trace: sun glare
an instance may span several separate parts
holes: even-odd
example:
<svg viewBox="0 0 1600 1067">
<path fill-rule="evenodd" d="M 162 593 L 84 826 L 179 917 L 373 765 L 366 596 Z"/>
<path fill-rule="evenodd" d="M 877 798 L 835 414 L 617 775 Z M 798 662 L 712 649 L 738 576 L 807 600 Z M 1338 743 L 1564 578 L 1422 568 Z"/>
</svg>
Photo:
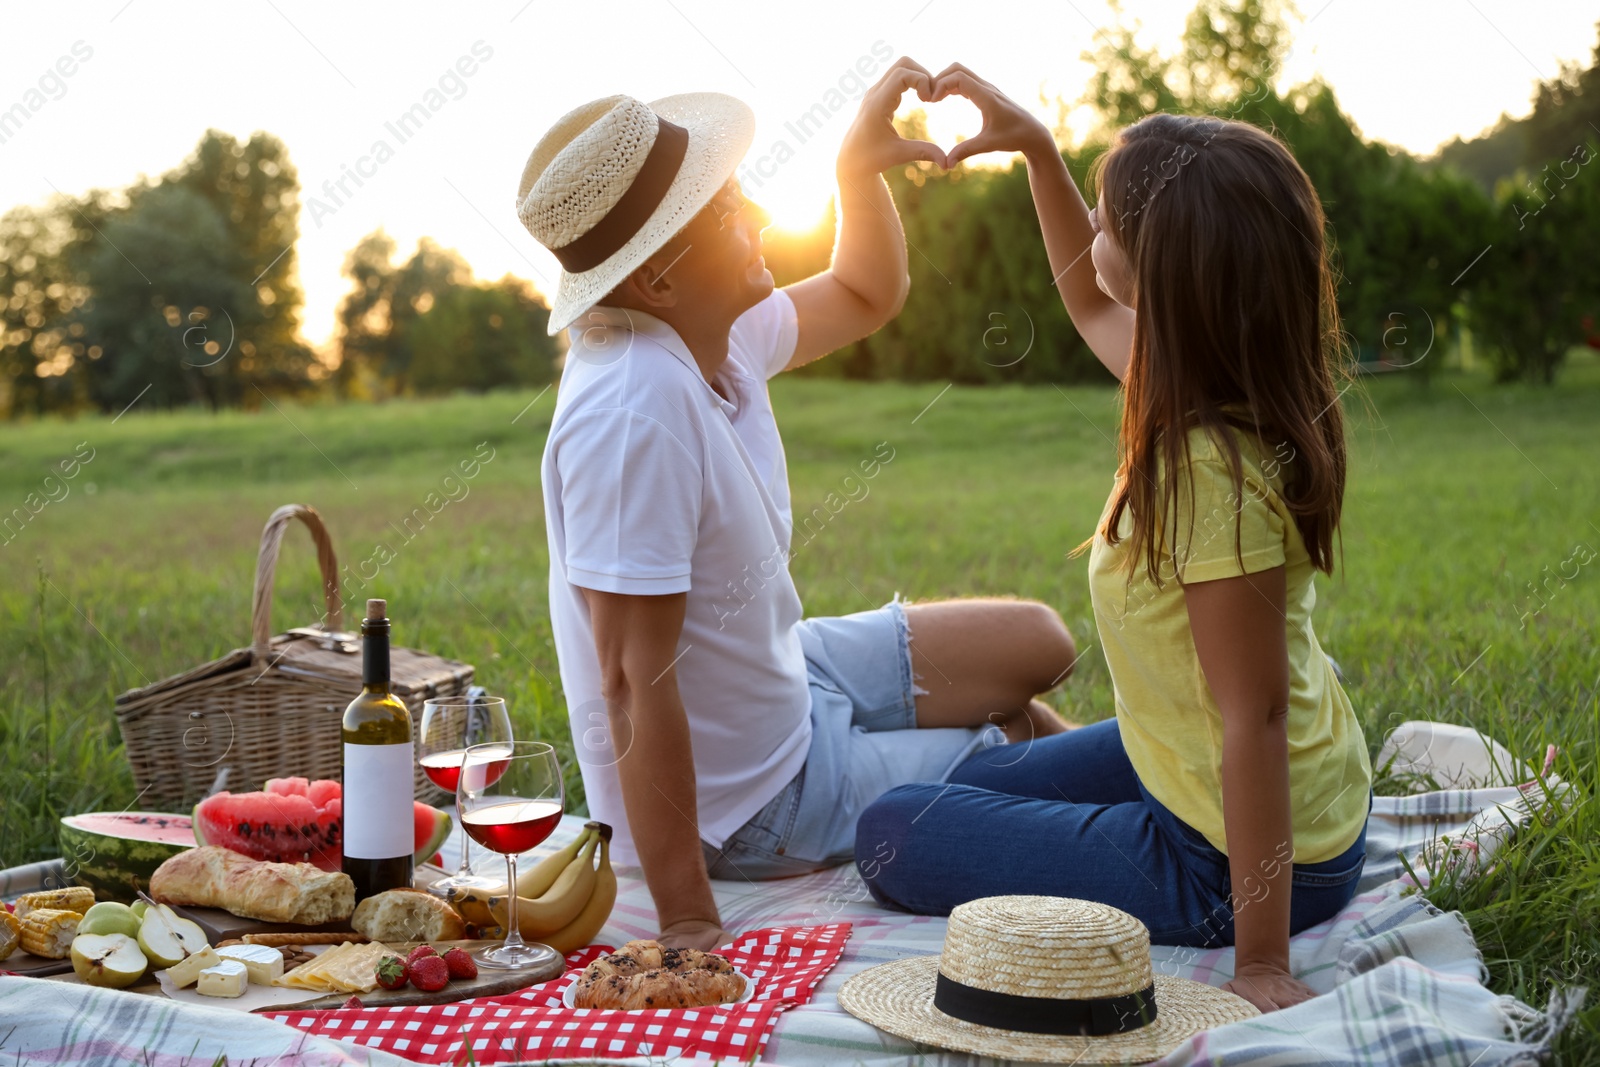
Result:
<svg viewBox="0 0 1600 1067">
<path fill-rule="evenodd" d="M 771 225 L 775 229 L 796 233 L 808 232 L 822 223 L 827 215 L 832 192 L 800 187 L 775 188 L 759 191 L 751 198 L 766 211 L 772 220 Z"/>
</svg>

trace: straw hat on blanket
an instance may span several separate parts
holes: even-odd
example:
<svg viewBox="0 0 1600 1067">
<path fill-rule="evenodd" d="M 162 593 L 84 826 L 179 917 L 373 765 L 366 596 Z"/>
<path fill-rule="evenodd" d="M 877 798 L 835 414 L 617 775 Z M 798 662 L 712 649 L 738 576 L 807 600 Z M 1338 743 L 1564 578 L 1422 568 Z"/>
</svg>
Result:
<svg viewBox="0 0 1600 1067">
<path fill-rule="evenodd" d="M 561 118 L 537 143 L 526 163 L 517 192 L 517 217 L 562 265 L 547 329 L 553 336 L 591 308 L 688 223 L 719 191 L 748 150 L 754 135 L 754 117 L 749 107 L 732 97 L 716 93 L 692 93 L 666 97 L 647 104 L 627 95 L 610 96 L 581 106 Z"/>
<path fill-rule="evenodd" d="M 913 1041 L 979 1055 L 1017 1060 L 1086 1063 L 1148 1062 L 1167 1054 L 1195 1033 L 1260 1014 L 1243 998 L 1201 982 L 1152 972 L 1147 929 L 1142 922 L 1117 908 L 1083 900 L 1042 896 L 987 897 L 958 906 L 951 913 L 941 955 L 908 958 L 876 966 L 847 980 L 837 998 L 846 1011 L 888 1032 Z"/>
</svg>

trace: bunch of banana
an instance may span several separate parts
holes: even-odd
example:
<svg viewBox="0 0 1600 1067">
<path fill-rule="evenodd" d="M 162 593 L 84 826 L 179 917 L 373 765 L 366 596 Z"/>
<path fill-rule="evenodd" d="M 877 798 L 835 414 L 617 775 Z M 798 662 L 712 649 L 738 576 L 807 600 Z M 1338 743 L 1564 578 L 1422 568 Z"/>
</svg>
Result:
<svg viewBox="0 0 1600 1067">
<path fill-rule="evenodd" d="M 609 861 L 610 825 L 590 821 L 572 843 L 517 876 L 517 920 L 523 938 L 549 945 L 565 955 L 590 944 L 599 933 L 615 904 L 618 882 Z M 508 917 L 508 888 L 505 884 L 486 890 L 451 891 L 450 901 L 467 921 L 475 924 L 487 932 L 496 927 L 504 930 Z"/>
</svg>

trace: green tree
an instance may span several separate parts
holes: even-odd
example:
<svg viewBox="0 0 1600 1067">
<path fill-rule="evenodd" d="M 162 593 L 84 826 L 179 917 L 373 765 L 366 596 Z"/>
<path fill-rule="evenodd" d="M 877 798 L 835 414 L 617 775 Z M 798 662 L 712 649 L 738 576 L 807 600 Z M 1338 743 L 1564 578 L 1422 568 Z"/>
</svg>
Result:
<svg viewBox="0 0 1600 1067">
<path fill-rule="evenodd" d="M 229 243 L 225 259 L 231 276 L 254 292 L 239 291 L 240 304 L 226 309 L 238 324 L 241 339 L 237 358 L 242 376 L 273 391 L 303 388 L 313 356 L 298 336 L 303 295 L 295 277 L 299 203 L 298 174 L 281 139 L 258 130 L 243 144 L 227 133 L 208 129 L 189 159 L 162 177 L 164 182 L 188 188 L 212 204 L 223 221 Z"/>
<path fill-rule="evenodd" d="M 1588 67 L 1582 67 L 1576 62 L 1563 62 L 1556 77 L 1539 82 L 1534 90 L 1531 113 L 1517 120 L 1504 113 L 1492 128 L 1470 140 L 1457 137 L 1435 154 L 1436 164 L 1452 167 L 1474 178 L 1487 191 L 1493 191 L 1501 179 L 1513 177 L 1518 168 L 1535 170 L 1552 160 L 1564 159 L 1587 139 L 1600 133 L 1600 23 L 1597 23 L 1597 41 Z"/>
<path fill-rule="evenodd" d="M 381 397 L 550 381 L 557 345 L 545 332 L 549 310 L 527 282 L 509 275 L 490 285 L 475 284 L 468 264 L 458 253 L 424 237 L 405 264 L 394 266 L 395 243 L 382 229 L 364 237 L 348 256 L 343 270 L 353 285 L 339 307 L 341 361 L 334 379 L 348 395 Z"/>
<path fill-rule="evenodd" d="M 1297 11 L 1289 0 L 1240 0 L 1231 4 L 1222 0 L 1204 0 L 1189 14 L 1183 36 L 1183 55 L 1180 64 L 1187 83 L 1187 99 L 1190 107 L 1236 100 L 1273 81 L 1291 45 L 1287 19 Z"/>
<path fill-rule="evenodd" d="M 1104 129 L 1111 130 L 1128 125 L 1147 114 L 1185 110 L 1191 98 L 1178 96 L 1184 85 L 1173 86 L 1181 77 L 1176 61 L 1139 45 L 1135 37 L 1141 24 L 1135 19 L 1131 24 L 1123 19 L 1121 0 L 1108 0 L 1116 21 L 1115 27 L 1102 33 L 1102 42 L 1094 52 L 1085 51 L 1081 57 L 1095 69 L 1084 99 L 1095 107 L 1102 119 Z"/>
<path fill-rule="evenodd" d="M 1575 62 L 1563 62 L 1557 77 L 1540 82 L 1535 92 L 1533 109 L 1527 121 L 1527 148 L 1522 162 L 1531 167 L 1546 160 L 1564 158 L 1577 146 L 1600 133 L 1600 23 L 1597 23 L 1597 40 L 1590 63 L 1585 69 Z"/>
<path fill-rule="evenodd" d="M 344 272 L 355 285 L 339 306 L 338 317 L 341 329 L 341 362 L 338 378 L 353 394 L 376 396 L 403 394 L 411 391 L 413 326 L 447 290 L 471 282 L 471 268 L 456 251 L 440 247 L 431 237 L 422 238 L 412 256 L 400 267 L 393 267 L 394 242 L 380 229 L 362 240 L 347 259 Z"/>
<path fill-rule="evenodd" d="M 550 312 L 526 280 L 509 275 L 488 285 L 459 285 L 446 290 L 412 326 L 412 384 L 418 393 L 441 393 L 462 389 L 481 392 L 498 386 L 537 384 L 551 381 L 554 369 L 555 343 L 546 333 Z"/>
<path fill-rule="evenodd" d="M 1569 349 L 1585 339 L 1584 318 L 1600 314 L 1600 261 L 1591 245 L 1600 225 L 1600 137 L 1592 137 L 1531 177 L 1519 172 L 1517 180 L 1503 180 L 1498 188 L 1492 242 L 1478 266 L 1481 281 L 1473 287 L 1472 318 L 1475 332 L 1492 343 L 1497 377 L 1503 381 L 1522 378 L 1551 384 Z"/>
<path fill-rule="evenodd" d="M 72 372 L 81 362 L 101 354 L 82 340 L 82 327 L 73 328 L 68 316 L 89 294 L 71 275 L 65 253 L 77 236 L 72 198 L 59 195 L 42 207 L 19 205 L 0 217 L 0 417 L 76 407 L 86 399 L 80 377 Z"/>
<path fill-rule="evenodd" d="M 229 233 L 223 218 L 208 200 L 183 185 L 162 184 L 139 191 L 128 208 L 107 218 L 100 237 L 80 249 L 82 276 L 92 296 L 73 316 L 88 341 L 103 353 L 85 367 L 89 396 L 102 410 L 119 410 L 142 396 L 144 404 L 165 407 L 201 402 L 213 408 L 239 404 L 248 380 L 237 358 L 237 320 L 230 324 L 228 309 L 242 307 L 253 299 L 250 287 L 230 270 Z"/>
<path fill-rule="evenodd" d="M 265 392 L 299 391 L 309 387 L 315 356 L 296 336 L 301 295 L 293 279 L 297 178 L 280 141 L 259 132 L 245 145 L 215 130 L 206 133 L 189 159 L 154 183 L 144 179 L 122 191 L 92 190 L 80 197 L 57 197 L 42 208 L 13 210 L 0 225 L 0 293 L 5 294 L 4 335 L 0 341 L 0 373 L 5 374 L 5 413 L 67 409 L 87 404 L 118 411 L 136 399 L 154 407 L 200 402 L 214 407 L 253 402 Z"/>
</svg>

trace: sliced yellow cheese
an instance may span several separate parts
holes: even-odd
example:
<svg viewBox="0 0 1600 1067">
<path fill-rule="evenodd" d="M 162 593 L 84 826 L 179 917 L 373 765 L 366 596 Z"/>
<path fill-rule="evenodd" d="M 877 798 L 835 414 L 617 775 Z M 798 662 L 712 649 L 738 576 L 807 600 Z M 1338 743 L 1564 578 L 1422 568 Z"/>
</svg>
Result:
<svg viewBox="0 0 1600 1067">
<path fill-rule="evenodd" d="M 208 946 L 197 952 L 193 953 L 178 963 L 165 970 L 167 974 L 177 988 L 184 988 L 195 983 L 203 970 L 217 965 L 221 960 L 217 950 Z"/>
<path fill-rule="evenodd" d="M 236 998 L 243 995 L 248 985 L 247 969 L 244 963 L 234 960 L 224 959 L 215 965 L 201 971 L 198 978 L 197 991 L 200 995 L 224 998 Z"/>
<path fill-rule="evenodd" d="M 351 993 L 360 992 L 369 992 L 377 987 L 376 965 L 384 956 L 395 954 L 382 942 L 372 942 L 367 944 L 350 946 L 350 950 L 324 972 L 325 978 L 335 991 Z"/>
<path fill-rule="evenodd" d="M 283 976 L 283 955 L 278 949 L 266 946 L 245 944 L 223 947 L 215 951 L 220 958 L 237 960 L 246 966 L 250 983 L 260 985 L 270 985 Z"/>
<path fill-rule="evenodd" d="M 345 942 L 318 955 L 311 961 L 275 979 L 272 984 L 285 987 L 309 989 L 327 993 L 340 992 L 369 992 L 377 986 L 376 964 L 384 955 L 395 955 L 394 951 L 379 941 L 361 945 Z"/>
<path fill-rule="evenodd" d="M 296 988 L 306 988 L 328 991 L 328 987 L 322 980 L 322 976 L 328 966 L 335 963 L 339 957 L 354 946 L 348 941 L 326 950 L 318 954 L 310 961 L 290 971 L 274 981 L 274 985 Z"/>
</svg>

